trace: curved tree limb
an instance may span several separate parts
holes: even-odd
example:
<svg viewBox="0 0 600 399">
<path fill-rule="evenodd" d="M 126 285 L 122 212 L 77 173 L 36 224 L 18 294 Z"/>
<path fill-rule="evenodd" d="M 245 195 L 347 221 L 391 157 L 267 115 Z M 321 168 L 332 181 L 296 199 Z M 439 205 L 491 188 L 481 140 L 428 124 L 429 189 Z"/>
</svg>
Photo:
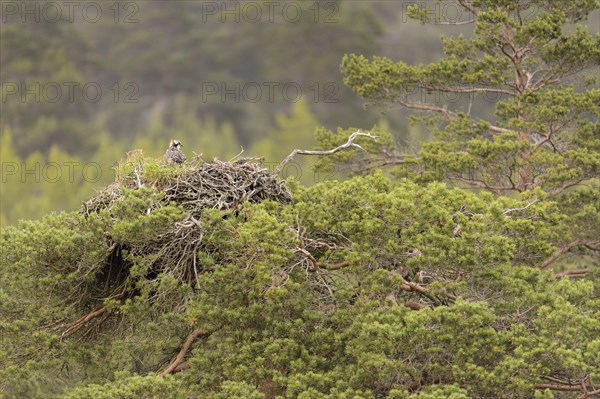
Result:
<svg viewBox="0 0 600 399">
<path fill-rule="evenodd" d="M 540 390 L 544 390 L 546 389 L 556 391 L 566 391 L 564 392 L 571 391 L 571 392 L 580 391 L 584 392 L 585 389 L 591 388 L 591 386 L 587 385 L 580 384 L 572 385 L 547 384 L 546 384 L 534 384 L 534 389 Z M 590 393 L 588 391 L 588 396 Z"/>
<path fill-rule="evenodd" d="M 170 365 L 161 372 L 157 373 L 159 377 L 163 377 L 172 373 L 180 371 L 185 367 L 183 365 L 185 356 L 190 349 L 194 341 L 199 338 L 205 338 L 210 336 L 213 332 L 207 332 L 201 329 L 197 329 L 192 332 L 186 339 L 175 359 L 171 363 Z"/>
<path fill-rule="evenodd" d="M 595 242 L 588 242 L 580 240 L 575 240 L 559 249 L 552 255 L 541 265 L 540 269 L 545 269 L 550 266 L 564 254 L 570 251 L 574 248 L 579 246 L 583 246 L 589 249 L 594 250 L 599 250 L 594 246 Z"/>
<path fill-rule="evenodd" d="M 291 153 L 275 168 L 274 173 L 277 174 L 281 173 L 283 167 L 293 159 L 297 154 L 304 155 L 320 155 L 318 156 L 330 155 L 347 148 L 354 147 L 365 151 L 362 147 L 354 142 L 357 137 L 362 136 L 367 137 L 373 139 L 377 139 L 378 136 L 374 136 L 369 133 L 363 133 L 358 131 L 350 135 L 347 142 L 333 149 L 329 150 L 308 150 L 296 149 Z"/>
<path fill-rule="evenodd" d="M 86 324 L 91 320 L 104 314 L 108 311 L 107 307 L 108 306 L 104 305 L 97 308 L 83 317 L 79 319 L 75 322 L 61 334 L 60 339 L 61 340 L 65 339 L 79 330 Z"/>
<path fill-rule="evenodd" d="M 436 113 L 441 115 L 448 120 L 454 119 L 460 116 L 456 113 L 447 109 L 447 107 L 437 106 L 432 104 L 426 103 L 414 103 L 409 101 L 405 101 L 399 98 L 397 99 L 391 100 L 392 102 L 409 109 L 426 112 Z M 512 133 L 512 130 L 493 125 L 488 123 L 488 130 L 495 133 Z M 472 126 L 476 127 L 478 121 L 473 121 Z"/>
<path fill-rule="evenodd" d="M 332 271 L 341 269 L 350 265 L 350 261 L 343 261 L 333 264 L 328 264 L 322 263 L 317 261 L 311 253 L 305 249 L 298 246 L 295 250 L 303 255 L 307 259 L 310 264 L 309 271 L 314 272 L 318 271 L 319 269 L 323 269 Z"/>
<path fill-rule="evenodd" d="M 532 201 L 525 206 L 524 207 L 507 209 L 502 212 L 506 215 L 508 215 L 513 212 L 517 211 L 521 211 L 525 210 L 537 202 L 539 201 L 536 199 Z"/>
</svg>

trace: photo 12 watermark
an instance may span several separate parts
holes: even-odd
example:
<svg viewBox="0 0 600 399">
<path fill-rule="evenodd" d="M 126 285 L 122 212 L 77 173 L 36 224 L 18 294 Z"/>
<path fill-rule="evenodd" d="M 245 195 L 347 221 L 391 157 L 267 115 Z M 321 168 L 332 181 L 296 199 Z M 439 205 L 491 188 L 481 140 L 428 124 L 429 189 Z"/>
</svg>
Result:
<svg viewBox="0 0 600 399">
<path fill-rule="evenodd" d="M 401 22 L 405 23 L 413 19 L 430 22 L 434 24 L 445 25 L 464 25 L 474 23 L 477 18 L 474 8 L 472 8 L 471 1 L 452 0 L 440 1 L 425 0 L 417 1 L 404 1 L 397 2 L 401 10 Z M 542 5 L 535 2 L 520 2 L 519 7 L 514 7 L 513 11 L 516 17 L 522 20 L 530 20 L 545 12 Z"/>
<path fill-rule="evenodd" d="M 0 162 L 0 174 L 2 183 L 6 184 L 10 182 L 28 183 L 30 184 L 67 182 L 74 184 L 78 184 L 81 182 L 92 183 L 96 183 L 100 181 L 103 173 L 101 165 L 95 162 L 86 162 L 67 161 L 63 162 L 34 162 L 30 163 L 20 162 Z"/>
<path fill-rule="evenodd" d="M 286 82 L 265 81 L 261 82 L 202 82 L 201 87 L 201 98 L 203 103 L 236 103 L 245 102 L 252 103 L 265 102 L 272 103 L 277 102 L 296 103 L 304 97 L 307 101 L 317 103 L 337 103 L 340 101 L 338 96 L 340 89 L 338 84 L 334 82 L 314 82 L 307 85 L 302 85 L 296 82 Z"/>
<path fill-rule="evenodd" d="M 140 8 L 137 2 L 131 1 L 109 1 L 105 2 L 87 1 L 0 1 L 0 22 L 5 23 L 13 22 L 18 23 L 44 23 L 73 22 L 97 23 L 103 20 L 111 21 L 115 23 L 126 23 L 131 24 L 139 22 L 139 16 Z"/>
<path fill-rule="evenodd" d="M 22 103 L 56 103 L 60 102 L 67 103 L 74 103 L 78 102 L 95 103 L 99 102 L 103 96 L 108 96 L 113 103 L 139 103 L 138 97 L 140 89 L 138 84 L 134 82 L 124 82 L 126 83 L 115 82 L 108 86 L 104 86 L 97 82 L 26 82 L 8 81 L 1 83 L 2 103 L 6 103 L 10 101 L 19 101 Z"/>
<path fill-rule="evenodd" d="M 198 3 L 201 8 L 201 23 L 212 21 L 223 23 L 296 23 L 303 21 L 315 23 L 332 24 L 338 23 L 339 6 L 338 2 L 331 1 L 221 1 L 199 1 Z"/>
</svg>

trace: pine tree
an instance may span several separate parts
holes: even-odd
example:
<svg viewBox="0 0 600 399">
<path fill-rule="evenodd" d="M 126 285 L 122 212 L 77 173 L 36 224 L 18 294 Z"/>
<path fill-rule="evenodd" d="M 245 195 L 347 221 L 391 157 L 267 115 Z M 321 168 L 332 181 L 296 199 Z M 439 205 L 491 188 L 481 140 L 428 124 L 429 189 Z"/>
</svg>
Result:
<svg viewBox="0 0 600 399">
<path fill-rule="evenodd" d="M 438 140 L 425 146 L 418 157 L 423 166 L 434 169 L 443 179 L 500 194 L 527 191 L 540 186 L 552 197 L 599 176 L 599 140 L 600 90 L 594 87 L 594 73 L 600 64 L 600 34 L 592 35 L 581 23 L 599 5 L 597 1 L 521 2 L 480 1 L 475 3 L 459 2 L 462 11 L 475 26 L 474 37 L 442 38 L 446 57 L 432 64 L 413 66 L 381 57 L 370 60 L 358 55 L 347 55 L 341 63 L 345 81 L 358 95 L 382 105 L 395 105 L 419 112 L 429 123 L 439 127 L 437 131 Z M 491 102 L 495 104 L 495 117 L 488 118 L 470 113 L 473 102 Z M 439 23 L 428 10 L 410 6 L 411 16 L 425 23 Z M 386 156 L 386 164 L 405 164 L 405 156 L 395 153 Z M 464 98 L 462 103 L 449 101 L 450 96 Z"/>
<path fill-rule="evenodd" d="M 341 68 L 347 84 L 359 95 L 385 108 L 397 106 L 416 112 L 415 118 L 433 128 L 437 140 L 423 145 L 417 154 L 407 154 L 394 147 L 384 144 L 370 148 L 371 156 L 355 151 L 356 158 L 340 155 L 337 160 L 363 173 L 379 167 L 394 167 L 393 174 L 422 182 L 445 181 L 462 187 L 511 196 L 542 190 L 537 194 L 538 200 L 555 200 L 563 207 L 565 224 L 573 227 L 561 238 L 558 252 L 542 264 L 548 268 L 565 253 L 578 253 L 586 257 L 600 249 L 598 227 L 574 220 L 597 220 L 598 179 L 600 175 L 600 93 L 595 74 L 600 64 L 600 34 L 591 34 L 581 22 L 600 7 L 598 1 L 518 2 L 477 1 L 472 3 L 458 2 L 465 18 L 457 23 L 474 23 L 474 37 L 442 37 L 446 57 L 434 63 L 414 66 L 381 57 L 368 58 L 352 54 L 344 57 Z M 410 15 L 424 23 L 439 23 L 441 16 L 416 6 L 409 7 Z M 495 116 L 472 113 L 478 103 L 491 103 L 495 108 Z M 343 142 L 347 134 L 330 134 L 322 136 L 335 143 Z M 461 95 L 463 101 L 448 101 Z M 582 218 L 582 211 L 593 208 Z"/>
</svg>

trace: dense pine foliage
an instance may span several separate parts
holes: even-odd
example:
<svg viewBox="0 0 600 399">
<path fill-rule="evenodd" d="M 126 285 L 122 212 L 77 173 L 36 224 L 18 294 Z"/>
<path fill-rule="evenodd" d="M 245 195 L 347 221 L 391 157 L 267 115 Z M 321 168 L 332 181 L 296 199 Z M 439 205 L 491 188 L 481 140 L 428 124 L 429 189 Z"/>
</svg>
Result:
<svg viewBox="0 0 600 399">
<path fill-rule="evenodd" d="M 309 186 L 293 179 L 285 181 L 253 160 L 205 161 L 199 156 L 178 167 L 134 151 L 117 166 L 115 176 L 76 212 L 54 213 L 3 228 L 0 240 L 0 398 L 13 399 L 247 398 L 404 399 L 589 399 L 600 396 L 600 243 L 599 136 L 599 93 L 593 76 L 600 64 L 600 36 L 590 34 L 582 23 L 600 4 L 592 0 L 519 2 L 478 0 L 457 2 L 473 17 L 475 36 L 443 39 L 446 57 L 434 64 L 420 65 L 350 54 L 341 60 L 345 81 L 354 92 L 387 110 L 394 105 L 421 112 L 416 119 L 433 130 L 435 138 L 408 155 L 383 122 L 356 140 L 356 146 L 320 158 L 317 166 L 326 174 L 332 165 L 351 176 L 344 180 L 328 180 Z M 295 130 L 313 120 L 306 104 L 298 103 L 291 118 L 279 118 L 280 140 L 292 140 Z M 315 136 L 321 150 L 344 144 L 355 130 L 318 128 Z M 445 104 L 413 95 L 416 91 L 470 94 L 467 103 Z M 496 113 L 478 112 L 477 99 L 489 93 L 501 94 L 491 105 Z M 12 133 L 3 135 L 2 156 L 18 157 Z M 417 6 L 410 9 L 411 16 L 424 23 L 437 22 Z M 182 68 L 176 57 L 144 73 L 160 75 L 160 68 Z M 188 111 L 173 117 L 184 125 L 196 126 Z M 64 201 L 64 187 L 57 185 L 47 192 Z M 267 152 L 276 146 L 267 135 L 261 145 Z M 67 154 L 52 148 L 48 155 L 60 160 Z M 158 81 L 164 90 L 179 81 Z M 64 118 L 77 118 L 82 114 L 68 111 Z M 112 51 L 127 51 L 127 42 Z M 21 40 L 17 29 L 10 40 Z M 222 129 L 212 124 L 210 135 Z M 358 27 L 367 22 L 356 15 Z"/>
<path fill-rule="evenodd" d="M 261 398 L 265 397 L 338 398 L 346 397 L 437 398 L 531 397 L 556 380 L 590 388 L 598 383 L 599 358 L 597 272 L 584 280 L 558 279 L 553 272 L 537 268 L 553 251 L 567 227 L 554 202 L 536 202 L 472 194 L 437 183 L 421 186 L 409 182 L 395 183 L 379 174 L 338 183 L 324 183 L 308 189 L 295 185 L 293 206 L 269 201 L 244 207 L 237 215 L 217 210 L 202 212 L 197 222 L 181 227 L 189 237 L 203 236 L 193 264 L 196 277 L 188 282 L 177 276 L 175 261 L 156 275 L 149 272 L 162 255 L 158 243 L 155 252 L 140 253 L 126 250 L 157 241 L 185 217 L 185 210 L 175 203 L 162 203 L 157 189 L 145 188 L 129 192 L 110 212 L 59 214 L 5 229 L 2 240 L 3 392 L 5 398 L 97 398 L 166 397 Z M 190 336 L 193 344 L 178 367 L 165 373 Z M 115 246 L 121 247 L 119 263 L 110 257 Z M 461 227 L 460 237 L 453 233 L 457 222 Z M 123 295 L 113 294 L 115 285 Z M 81 328 L 71 331 L 82 319 Z"/>
</svg>

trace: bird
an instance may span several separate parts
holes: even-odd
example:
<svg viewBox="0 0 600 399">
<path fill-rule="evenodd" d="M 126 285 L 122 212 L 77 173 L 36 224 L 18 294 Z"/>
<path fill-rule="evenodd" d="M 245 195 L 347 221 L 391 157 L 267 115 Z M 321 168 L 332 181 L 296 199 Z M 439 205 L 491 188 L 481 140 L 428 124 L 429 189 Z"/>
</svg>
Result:
<svg viewBox="0 0 600 399">
<path fill-rule="evenodd" d="M 186 155 L 181 151 L 182 143 L 178 140 L 171 140 L 169 147 L 166 151 L 165 156 L 168 164 L 181 164 L 186 161 Z"/>
</svg>

